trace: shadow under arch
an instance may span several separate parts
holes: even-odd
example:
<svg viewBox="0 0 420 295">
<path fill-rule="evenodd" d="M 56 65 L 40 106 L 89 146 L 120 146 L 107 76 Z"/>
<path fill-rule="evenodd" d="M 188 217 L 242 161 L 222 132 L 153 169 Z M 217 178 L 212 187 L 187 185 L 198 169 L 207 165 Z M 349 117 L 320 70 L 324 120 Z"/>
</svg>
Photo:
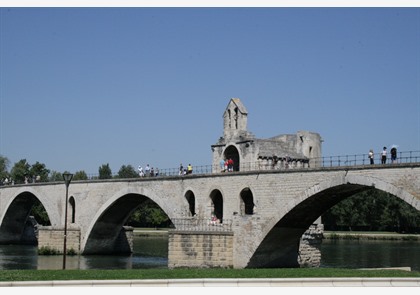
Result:
<svg viewBox="0 0 420 295">
<path fill-rule="evenodd" d="M 124 226 L 129 218 L 136 209 L 146 202 L 155 202 L 151 199 L 143 195 L 134 193 L 128 193 L 117 199 L 104 210 L 96 220 L 88 235 L 82 254 L 86 255 L 93 254 L 128 254 L 132 252 L 132 247 L 125 234 Z"/>
<path fill-rule="evenodd" d="M 25 191 L 16 196 L 9 205 L 1 223 L 0 230 L 0 244 L 20 244 L 37 245 L 36 221 L 31 219 L 30 218 L 30 213 L 35 204 L 42 204 L 41 202 L 33 193 Z"/>
</svg>

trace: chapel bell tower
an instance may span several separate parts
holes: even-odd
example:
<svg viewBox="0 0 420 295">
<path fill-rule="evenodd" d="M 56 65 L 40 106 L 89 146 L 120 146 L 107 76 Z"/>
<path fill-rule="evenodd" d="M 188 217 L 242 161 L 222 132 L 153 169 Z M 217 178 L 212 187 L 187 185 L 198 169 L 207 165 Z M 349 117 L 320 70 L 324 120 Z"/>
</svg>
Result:
<svg viewBox="0 0 420 295">
<path fill-rule="evenodd" d="M 232 98 L 229 103 L 225 111 L 223 116 L 224 120 L 224 138 L 230 138 L 237 137 L 241 135 L 247 135 L 247 117 L 248 113 L 246 109 L 243 105 L 239 98 Z"/>
</svg>

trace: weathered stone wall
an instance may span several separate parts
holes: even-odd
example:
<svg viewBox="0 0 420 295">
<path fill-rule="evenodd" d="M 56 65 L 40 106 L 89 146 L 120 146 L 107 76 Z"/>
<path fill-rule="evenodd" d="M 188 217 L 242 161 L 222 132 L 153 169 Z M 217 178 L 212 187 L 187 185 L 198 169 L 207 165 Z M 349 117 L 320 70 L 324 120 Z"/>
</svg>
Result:
<svg viewBox="0 0 420 295">
<path fill-rule="evenodd" d="M 298 258 L 298 262 L 301 267 L 319 267 L 321 263 L 321 252 L 320 247 L 322 243 L 324 229 L 322 224 L 313 224 L 303 235 L 300 242 L 299 253 Z"/>
<path fill-rule="evenodd" d="M 64 239 L 64 229 L 50 226 L 39 226 L 38 231 L 38 249 L 45 247 L 49 249 L 54 250 L 60 253 L 63 253 Z M 67 251 L 72 250 L 79 255 L 80 251 L 80 229 L 76 228 L 68 228 L 67 231 L 66 247 Z"/>
<path fill-rule="evenodd" d="M 168 268 L 186 267 L 209 268 L 217 267 L 222 268 L 233 268 L 233 232 L 190 232 L 172 231 L 169 233 L 168 254 Z"/>
</svg>

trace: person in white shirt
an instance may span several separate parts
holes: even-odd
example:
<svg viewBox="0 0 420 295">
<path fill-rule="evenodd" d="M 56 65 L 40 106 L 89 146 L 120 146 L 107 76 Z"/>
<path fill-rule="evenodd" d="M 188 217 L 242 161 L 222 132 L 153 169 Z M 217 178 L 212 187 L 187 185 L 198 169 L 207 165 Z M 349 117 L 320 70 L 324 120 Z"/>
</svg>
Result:
<svg viewBox="0 0 420 295">
<path fill-rule="evenodd" d="M 387 155 L 387 149 L 388 148 L 384 147 L 382 152 L 381 155 L 381 163 L 384 164 L 386 163 Z"/>
</svg>

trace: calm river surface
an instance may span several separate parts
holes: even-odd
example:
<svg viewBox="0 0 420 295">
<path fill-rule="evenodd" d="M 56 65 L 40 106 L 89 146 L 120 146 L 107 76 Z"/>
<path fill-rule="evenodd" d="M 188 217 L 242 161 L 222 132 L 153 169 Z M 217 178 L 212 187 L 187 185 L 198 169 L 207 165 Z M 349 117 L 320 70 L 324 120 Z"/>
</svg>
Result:
<svg viewBox="0 0 420 295">
<path fill-rule="evenodd" d="M 420 241 L 390 241 L 324 240 L 321 248 L 322 256 L 321 267 L 352 268 L 406 267 L 411 267 L 413 271 L 420 271 Z M 167 268 L 167 237 L 135 237 L 134 244 L 134 253 L 130 256 L 105 256 L 101 255 L 79 256 L 66 256 L 66 269 L 129 269 L 152 268 Z M 50 256 L 37 255 L 37 247 L 32 246 L 0 245 L 0 270 L 21 269 L 62 269 L 62 256 L 58 255 Z"/>
</svg>

